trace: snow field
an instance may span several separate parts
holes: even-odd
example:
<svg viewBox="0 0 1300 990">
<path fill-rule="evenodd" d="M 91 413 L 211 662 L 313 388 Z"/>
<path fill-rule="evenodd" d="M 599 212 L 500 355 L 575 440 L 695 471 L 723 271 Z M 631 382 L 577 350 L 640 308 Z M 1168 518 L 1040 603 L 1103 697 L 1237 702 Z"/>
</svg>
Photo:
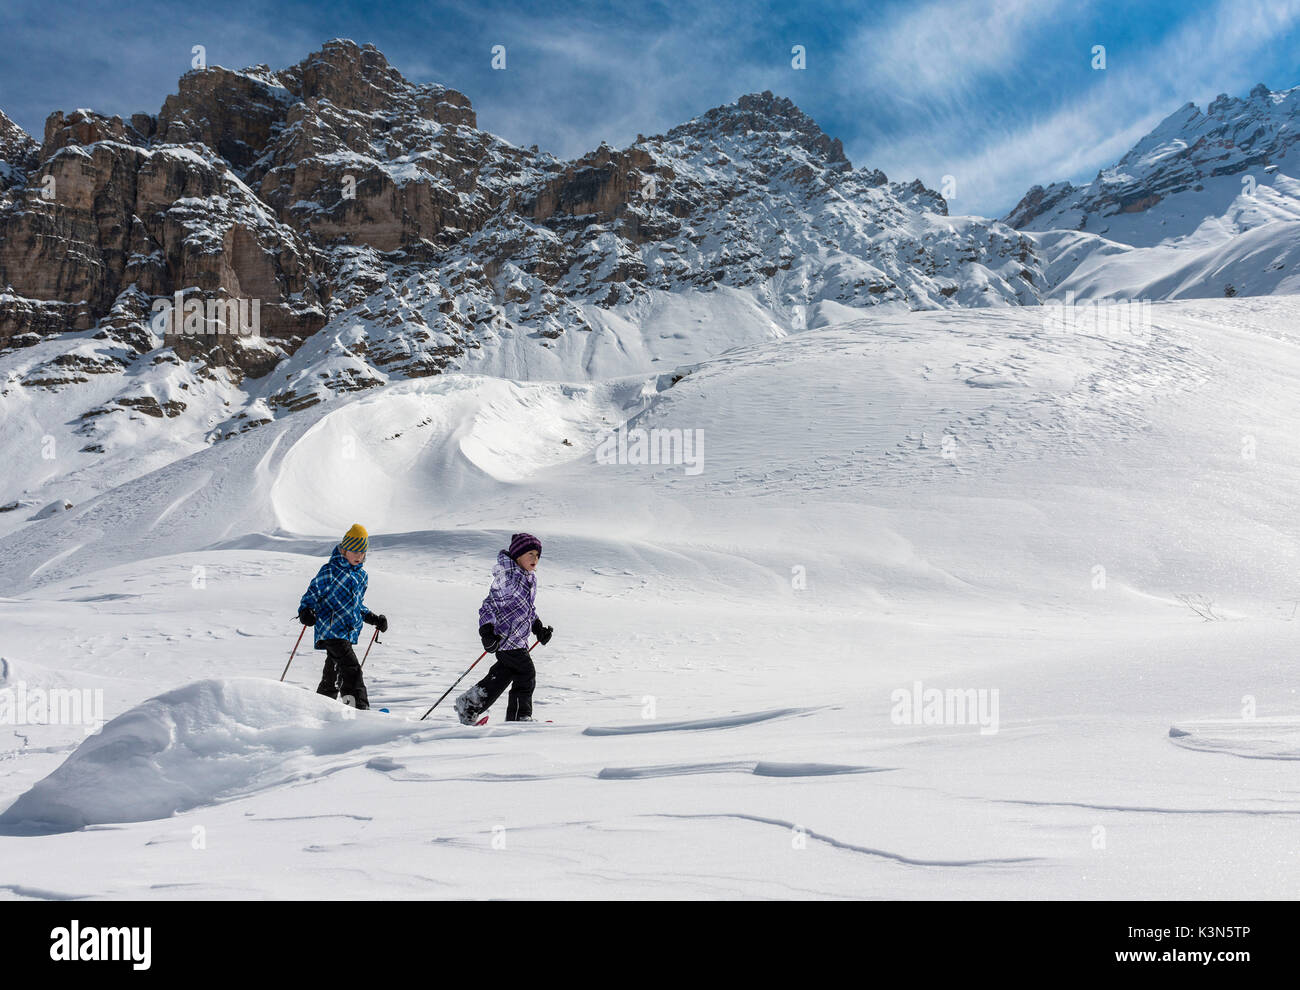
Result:
<svg viewBox="0 0 1300 990">
<path fill-rule="evenodd" d="M 457 376 L 389 387 L 313 410 L 142 475 L 4 540 L 7 680 L 104 688 L 109 727 L 88 739 L 79 726 L 31 726 L 0 763 L 4 889 L 17 897 L 1291 897 L 1295 683 L 1289 663 L 1299 585 L 1291 507 L 1300 469 L 1295 440 L 1296 300 L 1280 298 L 1162 303 L 1138 340 L 1050 333 L 1034 311 L 882 315 L 743 346 L 688 372 L 598 385 L 524 384 Z M 538 609 L 557 637 L 538 653 L 537 725 L 460 728 L 445 703 L 426 723 L 413 722 L 476 657 L 475 616 L 495 551 L 519 528 L 543 538 Z M 313 695 L 321 655 L 306 651 L 277 685 L 297 628 L 291 619 L 303 586 L 351 521 L 372 528 L 370 605 L 394 624 L 366 665 L 373 705 L 393 714 L 353 713 Z M 603 430 L 629 416 L 628 428 L 704 430 L 704 471 L 692 477 L 680 465 L 598 464 L 591 453 Z M 929 688 L 998 693 L 997 732 L 966 722 L 900 724 L 894 694 Z M 1204 621 L 1180 596 L 1210 602 L 1217 621 Z M 355 436 L 356 474 L 339 452 Z"/>
</svg>

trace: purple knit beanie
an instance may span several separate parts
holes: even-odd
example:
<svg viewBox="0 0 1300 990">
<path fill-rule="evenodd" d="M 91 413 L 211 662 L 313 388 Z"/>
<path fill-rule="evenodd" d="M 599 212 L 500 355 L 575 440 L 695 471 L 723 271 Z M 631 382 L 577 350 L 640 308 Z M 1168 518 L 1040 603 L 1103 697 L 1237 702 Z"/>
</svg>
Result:
<svg viewBox="0 0 1300 990">
<path fill-rule="evenodd" d="M 536 550 L 540 555 L 542 547 L 540 541 L 529 533 L 519 533 L 513 535 L 509 548 L 507 552 L 512 559 L 516 560 L 523 554 L 531 550 Z"/>
</svg>

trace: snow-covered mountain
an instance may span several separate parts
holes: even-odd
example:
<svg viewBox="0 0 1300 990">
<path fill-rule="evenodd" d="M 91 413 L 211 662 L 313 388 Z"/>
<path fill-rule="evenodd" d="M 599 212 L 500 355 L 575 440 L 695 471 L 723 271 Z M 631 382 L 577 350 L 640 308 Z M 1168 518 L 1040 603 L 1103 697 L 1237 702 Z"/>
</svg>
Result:
<svg viewBox="0 0 1300 990">
<path fill-rule="evenodd" d="M 1031 302 L 1093 277 L 1092 294 L 1115 294 L 1123 264 L 1137 286 L 1233 251 L 1270 291 L 1254 241 L 1289 231 L 1290 178 L 1260 183 L 1253 205 L 1144 246 L 1077 229 L 1016 231 L 1001 221 L 951 216 L 933 191 L 850 166 L 839 144 L 785 99 L 751 94 L 662 134 L 565 162 L 481 132 L 468 98 L 442 86 L 409 84 L 372 48 L 334 41 L 295 67 L 191 72 L 157 115 L 54 114 L 39 145 L 0 120 L 6 166 L 0 213 L 0 727 L 0 897 L 510 897 L 1281 898 L 1292 894 L 1294 764 L 1300 727 L 1290 655 L 1300 590 L 1295 524 L 1300 296 L 1157 301 L 1124 333 L 1073 332 Z M 498 549 L 522 528 L 542 538 L 537 610 L 557 633 L 537 655 L 537 723 L 460 726 L 446 705 L 421 719 L 479 652 L 478 613 Z M 366 603 L 392 622 L 364 668 L 374 712 L 313 694 L 322 661 L 305 640 L 287 668 L 301 592 L 348 525 L 370 528 Z M 257 298 L 265 335 L 212 341 L 162 335 L 149 317 L 179 289 L 206 299 Z M 1142 217 L 1241 178 L 1224 174 L 1166 195 Z M 1210 287 L 1218 273 L 1188 270 L 1169 295 Z M 59 718 L 38 705 L 57 696 L 86 706 Z"/>
<path fill-rule="evenodd" d="M 1005 219 L 1015 228 L 1031 230 L 1076 229 L 1106 235 L 1110 239 L 1137 246 L 1150 246 L 1168 238 L 1188 235 L 1199 225 L 1206 211 L 1222 213 L 1242 187 L 1241 176 L 1253 173 L 1257 181 L 1277 166 L 1285 166 L 1300 133 L 1300 87 L 1274 92 L 1261 83 L 1240 100 L 1221 93 L 1203 112 L 1191 102 L 1179 108 L 1144 137 L 1111 168 L 1101 170 L 1091 184 L 1077 187 L 1065 182 L 1033 187 Z M 1237 176 L 1235 183 L 1213 183 L 1214 178 Z M 1186 193 L 1210 194 L 1185 198 Z"/>
<path fill-rule="evenodd" d="M 1260 83 L 1244 99 L 1220 95 L 1203 112 L 1190 102 L 1171 114 L 1112 167 L 1101 170 L 1092 182 L 1078 187 L 1065 182 L 1033 187 L 1004 220 L 1019 230 L 1033 232 L 1047 269 L 1044 287 L 1050 296 L 1171 298 L 1267 294 L 1300 290 L 1300 173 L 1296 145 L 1300 137 L 1300 87 L 1275 92 Z"/>
<path fill-rule="evenodd" d="M 823 323 L 846 307 L 940 308 L 1037 302 L 1042 271 L 1030 239 L 993 220 L 948 216 L 944 199 L 918 183 L 890 183 L 880 171 L 853 168 L 839 145 L 793 104 L 770 93 L 752 94 L 620 151 L 604 145 L 572 163 L 480 131 L 469 98 L 442 85 L 409 83 L 374 47 L 337 40 L 287 70 L 206 68 L 188 73 L 158 113 L 108 118 L 86 109 L 51 115 L 39 148 L 6 120 L 0 126 L 6 188 L 0 218 L 0 417 L 72 424 L 73 465 L 155 445 L 212 443 L 336 395 L 454 369 L 567 379 L 635 373 Z M 180 292 L 184 300 L 256 300 L 260 305 L 260 336 L 164 335 L 152 312 Z M 663 334 L 660 316 L 699 309 L 698 331 Z"/>
</svg>

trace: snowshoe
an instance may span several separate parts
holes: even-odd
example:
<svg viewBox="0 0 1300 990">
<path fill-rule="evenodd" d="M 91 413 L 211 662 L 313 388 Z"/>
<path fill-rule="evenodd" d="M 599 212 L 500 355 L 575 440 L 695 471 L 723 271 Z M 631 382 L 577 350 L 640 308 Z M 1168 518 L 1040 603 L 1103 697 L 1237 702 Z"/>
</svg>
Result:
<svg viewBox="0 0 1300 990">
<path fill-rule="evenodd" d="M 455 699 L 454 708 L 461 723 L 467 725 L 482 724 L 477 721 L 481 714 L 476 704 L 481 699 L 476 686 Z"/>
</svg>

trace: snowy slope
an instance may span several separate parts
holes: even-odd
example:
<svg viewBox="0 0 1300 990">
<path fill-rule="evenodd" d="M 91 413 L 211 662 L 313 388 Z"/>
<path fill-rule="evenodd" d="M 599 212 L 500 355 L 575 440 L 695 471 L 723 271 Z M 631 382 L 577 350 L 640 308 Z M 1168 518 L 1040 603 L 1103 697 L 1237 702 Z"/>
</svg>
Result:
<svg viewBox="0 0 1300 990">
<path fill-rule="evenodd" d="M 1298 705 L 1287 659 L 1300 592 L 1291 495 L 1300 483 L 1295 296 L 1155 304 L 1150 326 L 1127 336 L 1062 333 L 1035 308 L 910 314 L 881 312 L 740 346 L 714 359 L 595 383 L 523 382 L 456 374 L 374 388 L 197 451 L 2 538 L 6 685 L 102 688 L 108 727 L 88 738 L 80 726 L 19 726 L 0 762 L 0 844 L 9 862 L 2 885 L 16 896 L 747 897 L 1290 897 L 1284 862 L 1299 809 L 1288 777 Z M 543 538 L 538 611 L 557 633 L 539 657 L 538 725 L 464 730 L 445 709 L 414 722 L 477 655 L 476 615 L 495 550 L 520 527 Z M 300 592 L 344 527 L 359 519 L 372 528 L 369 603 L 393 622 L 365 668 L 373 702 L 393 713 L 347 713 L 312 695 L 319 655 L 300 653 L 281 687 Z M 619 422 L 629 430 L 702 430 L 701 465 L 601 463 L 596 452 Z M 997 691 L 993 723 L 903 724 L 897 692 Z"/>
<path fill-rule="evenodd" d="M 1300 188 L 1293 159 L 1300 105 L 1300 88 L 1272 92 L 1260 84 L 1246 98 L 1219 97 L 1203 111 L 1189 103 L 1170 115 L 1111 168 L 1103 169 L 1091 183 L 1078 187 L 1065 182 L 1031 189 L 1004 221 L 1033 236 L 1038 254 L 1045 260 L 1045 287 L 1048 298 L 1117 298 L 1180 299 L 1295 292 L 1300 283 L 1300 259 L 1293 249 L 1300 235 Z"/>
<path fill-rule="evenodd" d="M 1177 218 L 1200 216 L 1199 224 L 1185 235 L 1171 236 L 1152 246 L 1135 247 L 1110 239 L 1112 235 L 1060 230 L 1033 235 L 1048 263 L 1046 277 L 1050 299 L 1065 299 L 1070 292 L 1078 299 L 1175 299 L 1294 293 L 1300 286 L 1300 182 L 1279 172 L 1264 177 L 1260 184 L 1239 192 L 1221 214 L 1199 214 L 1196 206 L 1184 203 L 1170 205 L 1188 211 Z M 1242 189 L 1235 177 L 1212 180 L 1234 192 Z M 1193 194 L 1184 194 L 1182 198 L 1196 199 Z"/>
</svg>

